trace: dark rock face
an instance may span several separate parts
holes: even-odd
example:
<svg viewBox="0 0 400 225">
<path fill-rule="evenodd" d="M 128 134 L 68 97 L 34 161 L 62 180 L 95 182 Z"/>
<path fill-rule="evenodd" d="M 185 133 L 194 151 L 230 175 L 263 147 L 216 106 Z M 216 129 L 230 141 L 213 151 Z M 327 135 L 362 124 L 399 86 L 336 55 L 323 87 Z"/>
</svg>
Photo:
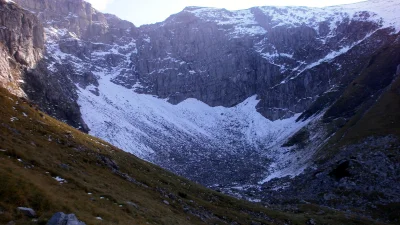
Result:
<svg viewBox="0 0 400 225">
<path fill-rule="evenodd" d="M 25 84 L 23 88 L 30 100 L 38 104 L 43 111 L 85 132 L 89 132 L 89 129 L 81 117 L 80 107 L 77 103 L 78 96 L 76 84 L 85 89 L 89 85 L 98 85 L 97 79 L 91 71 L 92 65 L 88 66 L 84 71 L 76 71 L 76 69 L 70 62 L 74 60 L 70 58 L 55 58 L 52 50 L 67 54 L 91 62 L 91 53 L 98 48 L 111 48 L 109 44 L 118 43 L 121 45 L 131 40 L 133 38 L 120 38 L 124 36 L 128 37 L 136 35 L 136 27 L 132 24 L 122 20 L 112 15 L 106 15 L 98 12 L 92 8 L 90 4 L 82 0 L 77 1 L 73 0 L 43 0 L 38 1 L 22 0 L 18 0 L 17 3 L 37 15 L 40 21 L 45 25 L 47 42 L 44 58 L 40 62 L 36 62 L 37 66 L 25 71 Z M 119 55 L 110 55 L 106 56 L 106 64 L 103 66 L 112 66 L 120 60 Z M 48 40 L 53 41 L 56 46 L 55 50 Z M 43 27 L 39 32 L 42 36 L 42 46 L 43 44 Z M 61 32 L 53 34 L 54 30 Z M 84 42 L 76 39 L 81 38 Z M 98 63 L 102 65 L 103 61 Z M 93 93 L 97 93 L 94 89 Z"/>
<path fill-rule="evenodd" d="M 78 96 L 76 92 L 76 87 L 70 77 L 74 74 L 70 68 L 56 64 L 55 67 L 60 69 L 55 73 L 48 69 L 48 60 L 45 59 L 38 63 L 35 69 L 25 71 L 25 79 L 24 90 L 30 100 L 38 104 L 42 110 L 50 115 L 83 131 L 87 132 L 89 129 L 81 117 L 80 109 L 77 103 Z"/>
<path fill-rule="evenodd" d="M 20 87 L 24 80 L 22 70 L 35 67 L 42 57 L 44 48 L 44 33 L 42 25 L 34 14 L 25 11 L 15 4 L 2 1 L 0 3 L 0 41 L 0 53 L 3 57 L 0 57 L 0 85 L 7 88 L 11 93 L 21 96 L 25 96 L 25 94 Z"/>
<path fill-rule="evenodd" d="M 47 27 L 54 26 L 52 27 L 66 29 L 80 38 L 90 40 L 96 42 L 109 43 L 113 43 L 115 39 L 123 35 L 126 35 L 127 29 L 129 33 L 134 33 L 136 29 L 134 25 L 126 21 L 123 21 L 113 15 L 105 14 L 99 12 L 91 7 L 91 4 L 82 0 L 37 0 L 33 1 L 29 0 L 16 0 L 17 3 L 27 9 L 28 9 L 37 14 L 39 19 L 45 23 Z"/>
<path fill-rule="evenodd" d="M 378 206 L 399 202 L 400 200 L 398 181 L 399 177 L 399 164 L 398 157 L 392 153 L 399 150 L 399 141 L 397 137 L 388 136 L 380 138 L 370 138 L 362 140 L 360 143 L 347 146 L 340 150 L 340 154 L 336 155 L 333 159 L 314 168 L 308 170 L 303 174 L 293 179 L 276 179 L 263 186 L 263 197 L 265 201 L 276 204 L 281 204 L 284 202 L 295 202 L 308 201 L 323 205 L 327 205 L 342 209 L 358 208 L 367 211 L 374 210 Z"/>
<path fill-rule="evenodd" d="M 254 58 L 249 50 L 251 40 L 228 41 L 225 33 L 219 30 L 217 24 L 204 23 L 189 13 L 183 12 L 170 19 L 175 22 L 166 22 L 163 27 L 154 26 L 144 28 L 142 35 L 150 38 L 150 43 L 139 39 L 138 44 L 141 46 L 133 60 L 137 73 L 142 77 L 138 81 L 149 85 L 147 92 L 157 95 L 163 98 L 169 98 L 171 103 L 177 103 L 187 98 L 192 97 L 203 101 L 212 106 L 220 105 L 227 106 L 233 106 L 256 93 L 256 78 L 258 74 L 252 68 Z M 274 66 L 266 65 L 266 70 L 277 71 Z"/>
<path fill-rule="evenodd" d="M 176 104 L 188 98 L 196 98 L 212 106 L 234 106 L 256 93 L 261 100 L 257 108 L 260 113 L 272 120 L 289 117 L 306 110 L 316 98 L 327 90 L 346 86 L 360 71 L 368 59 L 368 55 L 375 51 L 385 44 L 391 30 L 377 31 L 379 25 L 370 21 L 355 21 L 350 17 L 344 17 L 337 25 L 335 36 L 331 38 L 327 25 L 328 21 L 333 18 L 328 16 L 325 22 L 321 22 L 317 31 L 306 25 L 293 27 L 285 25 L 274 27 L 275 23 L 271 21 L 269 13 L 277 13 L 274 8 L 266 8 L 264 12 L 259 8 L 253 8 L 248 13 L 265 29 L 265 33 L 253 35 L 245 34 L 238 36 L 231 33 L 232 25 L 220 25 L 217 21 L 227 19 L 223 10 L 214 10 L 222 16 L 206 20 L 203 15 L 196 16 L 196 9 L 189 9 L 172 16 L 163 23 L 141 27 L 137 43 L 138 51 L 131 59 L 135 68 L 135 74 L 117 76 L 113 81 L 130 89 L 137 81 L 146 87 L 139 91 L 170 99 L 171 103 Z M 317 62 L 333 52 L 340 51 L 341 46 L 352 46 L 351 50 L 344 55 L 328 61 Z M 356 44 L 365 38 L 364 42 Z M 352 64 L 351 68 L 345 64 Z"/>
</svg>

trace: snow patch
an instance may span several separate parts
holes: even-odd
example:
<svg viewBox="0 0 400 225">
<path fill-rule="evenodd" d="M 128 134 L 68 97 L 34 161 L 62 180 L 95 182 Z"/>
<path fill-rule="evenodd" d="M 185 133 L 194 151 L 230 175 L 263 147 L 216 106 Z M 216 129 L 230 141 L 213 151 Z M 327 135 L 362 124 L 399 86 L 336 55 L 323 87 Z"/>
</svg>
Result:
<svg viewBox="0 0 400 225">
<path fill-rule="evenodd" d="M 393 27 L 396 33 L 400 31 L 400 1 L 396 0 L 371 0 L 352 4 L 334 6 L 319 8 L 311 7 L 285 6 L 281 7 L 275 6 L 265 6 L 242 10 L 230 11 L 225 9 L 193 7 L 186 8 L 186 11 L 191 13 L 203 20 L 216 22 L 223 29 L 231 30 L 231 35 L 234 38 L 246 35 L 262 35 L 267 33 L 264 27 L 257 21 L 255 16 L 257 9 L 262 11 L 264 15 L 271 19 L 272 28 L 283 26 L 293 27 L 297 27 L 305 25 L 312 28 L 318 33 L 321 22 L 327 22 L 330 30 L 327 38 L 333 36 L 338 25 L 346 18 L 365 21 L 372 21 L 378 24 L 383 28 L 389 27 Z"/>
<path fill-rule="evenodd" d="M 57 177 L 53 177 L 53 179 L 54 179 L 60 183 L 61 184 L 66 183 L 68 182 L 64 179 L 58 176 Z"/>
<path fill-rule="evenodd" d="M 255 96 L 250 97 L 241 103 L 232 108 L 220 107 L 211 107 L 197 99 L 187 99 L 177 105 L 172 105 L 165 99 L 161 99 L 154 96 L 135 93 L 134 89 L 141 87 L 140 83 L 136 83 L 133 89 L 127 89 L 111 82 L 117 73 L 94 72 L 96 76 L 100 78 L 98 88 L 100 95 L 96 96 L 89 91 L 94 88 L 90 86 L 85 89 L 78 87 L 79 91 L 78 105 L 80 105 L 83 118 L 91 130 L 90 134 L 99 137 L 128 152 L 132 153 L 145 160 L 152 161 L 160 149 L 164 151 L 178 151 L 188 144 L 183 142 L 179 145 L 180 137 L 190 137 L 191 142 L 209 146 L 211 151 L 217 151 L 222 158 L 225 154 L 239 154 L 247 149 L 251 149 L 265 155 L 277 164 L 276 169 L 283 170 L 287 165 L 287 161 L 282 161 L 286 164 L 280 165 L 281 156 L 280 152 L 276 150 L 276 146 L 280 146 L 284 140 L 309 122 L 296 122 L 299 114 L 287 119 L 272 121 L 268 120 L 255 110 L 260 100 Z M 298 174 L 292 167 L 290 172 L 294 176 Z M 242 143 L 240 148 L 237 143 Z M 208 154 L 204 152 L 199 154 Z"/>
<path fill-rule="evenodd" d="M 342 47 L 342 48 L 335 51 L 333 51 L 329 53 L 323 58 L 317 61 L 310 64 L 309 64 L 297 73 L 298 74 L 290 78 L 291 80 L 296 78 L 298 76 L 305 71 L 313 68 L 325 62 L 327 62 L 331 61 L 336 58 L 346 53 L 353 48 L 358 45 L 365 40 L 375 33 L 378 30 L 376 30 L 372 32 L 367 34 L 365 37 L 355 42 L 350 45 Z M 298 68 L 297 68 L 293 70 L 298 70 Z"/>
<path fill-rule="evenodd" d="M 250 9 L 234 11 L 228 11 L 223 9 L 209 8 L 192 8 L 187 10 L 203 20 L 215 22 L 222 27 L 232 30 L 231 34 L 233 38 L 236 38 L 247 35 L 261 35 L 266 33 L 266 30 L 261 26 L 257 22 L 254 15 Z"/>
<path fill-rule="evenodd" d="M 192 137 L 194 142 L 202 143 L 206 140 L 224 149 L 232 148 L 232 142 L 241 141 L 261 151 L 273 146 L 304 125 L 304 123 L 295 121 L 299 114 L 288 119 L 272 121 L 268 120 L 255 110 L 258 103 L 257 96 L 253 96 L 234 107 L 229 108 L 221 107 L 211 107 L 197 99 L 187 99 L 177 105 L 172 105 L 165 99 L 160 99 L 154 96 L 135 93 L 134 91 L 115 84 L 111 82 L 112 76 L 100 74 L 99 87 L 100 96 L 93 95 L 88 89 L 79 88 L 79 95 L 78 104 L 80 105 L 83 118 L 91 130 L 90 134 L 106 140 L 124 150 L 132 153 L 144 159 L 151 160 L 151 156 L 155 153 L 155 147 L 169 146 L 168 140 L 174 140 L 180 135 Z"/>
</svg>

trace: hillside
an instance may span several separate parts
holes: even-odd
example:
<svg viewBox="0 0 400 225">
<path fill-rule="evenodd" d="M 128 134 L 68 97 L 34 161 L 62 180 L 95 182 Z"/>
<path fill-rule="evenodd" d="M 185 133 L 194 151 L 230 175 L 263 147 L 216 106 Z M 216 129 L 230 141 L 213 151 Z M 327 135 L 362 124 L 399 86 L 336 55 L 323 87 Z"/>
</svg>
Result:
<svg viewBox="0 0 400 225">
<path fill-rule="evenodd" d="M 285 224 L 304 224 L 311 219 L 322 224 L 374 224 L 371 221 L 309 204 L 300 205 L 297 213 L 284 213 L 267 209 L 259 205 L 237 200 L 202 187 L 124 152 L 101 140 L 83 133 L 46 115 L 24 99 L 18 98 L 1 89 L 0 94 L 1 133 L 0 172 L 0 223 L 14 221 L 18 224 L 36 224 L 15 211 L 20 206 L 31 207 L 38 212 L 38 224 L 45 224 L 54 212 L 62 211 L 75 214 L 87 224 L 230 224 Z M 96 217 L 103 218 L 99 221 Z"/>
</svg>

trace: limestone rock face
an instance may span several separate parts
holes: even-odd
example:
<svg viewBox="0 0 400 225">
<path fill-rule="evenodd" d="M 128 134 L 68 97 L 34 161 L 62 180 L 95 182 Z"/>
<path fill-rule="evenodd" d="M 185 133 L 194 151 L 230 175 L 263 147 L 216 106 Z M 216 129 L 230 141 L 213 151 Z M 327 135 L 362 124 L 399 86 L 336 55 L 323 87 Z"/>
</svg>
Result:
<svg viewBox="0 0 400 225">
<path fill-rule="evenodd" d="M 59 29 L 65 29 L 72 33 L 78 37 L 91 40 L 110 43 L 114 39 L 113 35 L 117 36 L 125 31 L 130 29 L 134 30 L 135 26 L 129 22 L 123 21 L 112 15 L 100 13 L 91 6 L 91 4 L 83 0 L 37 0 L 33 1 L 29 0 L 17 0 L 16 2 L 20 5 L 36 14 L 41 21 L 45 22 L 46 27 L 53 27 Z"/>
<path fill-rule="evenodd" d="M 26 0 L 22 0 L 17 2 L 24 7 L 35 12 L 46 12 L 37 16 L 43 21 L 57 21 L 57 23 L 78 35 L 89 35 L 92 29 L 92 22 L 95 21 L 100 24 L 105 21 L 104 15 L 100 14 L 96 15 L 94 10 L 89 3 L 82 0 L 67 1 L 53 0 L 46 0 L 34 1 Z M 99 26 L 99 33 L 105 30 L 100 26 Z"/>
<path fill-rule="evenodd" d="M 78 103 L 77 86 L 85 88 L 90 85 L 97 85 L 97 79 L 91 71 L 94 65 L 111 66 L 119 62 L 121 58 L 120 54 L 111 53 L 106 55 L 104 59 L 92 63 L 92 52 L 98 50 L 112 50 L 115 43 L 122 45 L 129 44 L 137 32 L 135 26 L 112 15 L 103 14 L 92 8 L 90 4 L 82 0 L 40 0 L 36 1 L 26 0 L 17 0 L 16 3 L 24 8 L 23 13 L 30 15 L 46 27 L 38 31 L 42 37 L 34 43 L 41 43 L 43 48 L 43 35 L 47 43 L 43 53 L 44 59 L 35 62 L 36 67 L 22 72 L 25 76 L 23 88 L 29 98 L 39 105 L 45 112 L 87 133 L 89 129 L 82 119 Z M 75 59 L 87 61 L 90 65 L 82 65 L 83 70 L 77 71 Z M 123 53 L 128 53 L 132 47 L 125 47 Z M 6 57 L 0 59 L 5 61 Z"/>
<path fill-rule="evenodd" d="M 15 4 L 10 2 L 0 1 L 0 41 L 1 39 L 0 48 L 0 85 L 7 88 L 11 92 L 19 96 L 25 96 L 24 92 L 21 88 L 24 79 L 21 71 L 25 69 L 33 69 L 43 56 L 44 44 L 44 34 L 43 27 L 35 15 L 24 10 Z"/>
<path fill-rule="evenodd" d="M 393 39 L 388 37 L 391 29 L 377 31 L 380 25 L 370 20 L 358 20 L 350 14 L 337 15 L 326 11 L 326 15 L 314 15 L 321 22 L 301 21 L 301 25 L 295 25 L 280 21 L 273 21 L 274 17 L 285 16 L 289 13 L 273 7 L 261 7 L 235 12 L 230 12 L 222 9 L 190 8 L 168 18 L 165 22 L 141 27 L 137 43 L 137 52 L 130 57 L 135 68 L 135 74 L 123 74 L 114 78 L 115 83 L 131 88 L 138 82 L 143 86 L 139 91 L 167 98 L 171 103 L 176 104 L 188 98 L 196 98 L 212 106 L 222 106 L 231 107 L 256 94 L 261 100 L 257 108 L 266 118 L 274 120 L 290 117 L 306 110 L 317 97 L 330 89 L 341 89 L 362 70 L 362 65 L 369 59 L 357 57 L 369 55 Z M 301 9 L 289 9 L 293 14 L 302 13 Z M 372 17 L 372 13 L 364 13 L 366 18 Z M 329 23 L 336 20 L 336 24 Z M 246 20 L 240 21 L 243 16 Z"/>
</svg>

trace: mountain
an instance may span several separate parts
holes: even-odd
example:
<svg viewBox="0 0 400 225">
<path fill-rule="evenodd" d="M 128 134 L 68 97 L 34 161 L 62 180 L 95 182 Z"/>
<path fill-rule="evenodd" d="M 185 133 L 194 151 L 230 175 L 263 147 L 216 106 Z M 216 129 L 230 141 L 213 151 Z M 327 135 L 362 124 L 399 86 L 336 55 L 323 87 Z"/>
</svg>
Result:
<svg viewBox="0 0 400 225">
<path fill-rule="evenodd" d="M 48 114 L 81 130 L 110 142 L 118 147 L 180 175 L 225 193 L 267 205 L 295 205 L 305 201 L 395 221 L 398 217 L 387 212 L 397 209 L 400 199 L 398 187 L 399 155 L 398 76 L 400 72 L 399 29 L 399 2 L 392 0 L 372 0 L 354 4 L 321 8 L 293 7 L 255 7 L 247 10 L 229 11 L 224 9 L 189 7 L 160 23 L 137 27 L 112 15 L 99 13 L 90 4 L 80 0 L 15 0 L 21 8 L 12 3 L 4 3 L 4 11 L 18 15 L 10 17 L 2 13 L 0 34 L 6 45 L 3 65 L 10 69 L 1 69 L 2 85 L 20 96 L 26 96 Z M 20 18 L 11 24 L 7 18 Z M 16 27 L 22 31 L 15 32 L 8 27 Z M 6 76 L 13 67 L 16 73 Z M 8 38 L 19 33 L 20 37 Z"/>
<path fill-rule="evenodd" d="M 301 208 L 302 212 L 294 213 L 284 213 L 222 195 L 162 169 L 121 150 L 99 139 L 81 132 L 41 112 L 34 104 L 10 94 L 6 89 L 0 88 L 1 113 L 0 122 L 0 224 L 46 224 L 54 213 L 61 211 L 76 214 L 78 218 L 88 224 L 288 224 L 304 224 L 310 221 L 333 224 L 335 223 L 358 224 L 362 223 L 379 224 L 367 218 L 361 218 L 311 204 L 303 204 Z M 21 206 L 34 208 L 37 216 L 33 219 L 23 215 L 15 210 Z M 316 210 L 323 210 L 326 214 L 321 216 Z"/>
</svg>

